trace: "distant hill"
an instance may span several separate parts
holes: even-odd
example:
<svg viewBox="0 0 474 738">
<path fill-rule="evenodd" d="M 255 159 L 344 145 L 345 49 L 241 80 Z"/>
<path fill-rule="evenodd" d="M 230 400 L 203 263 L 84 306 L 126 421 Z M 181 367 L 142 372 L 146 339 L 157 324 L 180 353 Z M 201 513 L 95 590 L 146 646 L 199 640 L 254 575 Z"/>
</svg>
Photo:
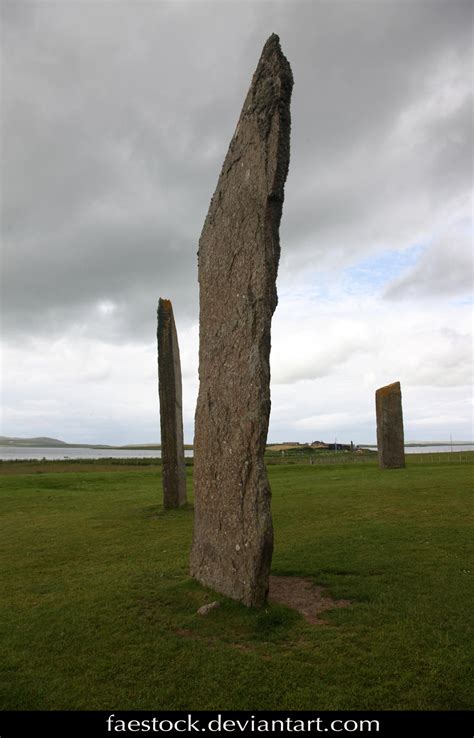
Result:
<svg viewBox="0 0 474 738">
<path fill-rule="evenodd" d="M 105 449 L 160 449 L 161 445 L 150 444 L 119 446 L 100 444 L 68 443 L 58 439 L 47 437 L 19 438 L 0 436 L 0 446 L 21 447 L 67 448 L 82 448 Z M 192 446 L 185 446 L 185 448 L 192 448 Z"/>
<path fill-rule="evenodd" d="M 45 447 L 66 447 L 69 445 L 58 439 L 46 437 L 18 438 L 0 436 L 0 445 L 7 446 Z"/>
</svg>

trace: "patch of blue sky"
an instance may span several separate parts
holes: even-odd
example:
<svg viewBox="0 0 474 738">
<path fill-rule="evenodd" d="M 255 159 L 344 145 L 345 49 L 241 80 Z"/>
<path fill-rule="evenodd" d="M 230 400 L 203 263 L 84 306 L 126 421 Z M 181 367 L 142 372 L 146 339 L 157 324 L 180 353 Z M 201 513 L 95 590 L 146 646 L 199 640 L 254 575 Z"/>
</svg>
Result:
<svg viewBox="0 0 474 738">
<path fill-rule="evenodd" d="M 298 285 L 292 284 L 288 285 L 280 282 L 278 285 L 278 296 L 279 304 L 291 305 L 327 302 L 333 301 L 339 299 L 339 290 L 335 289 L 334 281 L 329 282 L 323 272 L 319 271 L 317 272 L 310 272 L 305 275 L 304 280 L 300 280 Z"/>
<path fill-rule="evenodd" d="M 459 298 L 456 298 L 450 301 L 452 305 L 457 306 L 469 306 L 474 305 L 474 297 L 471 295 L 463 297 Z"/>
<path fill-rule="evenodd" d="M 372 295 L 378 292 L 389 283 L 414 267 L 427 247 L 426 243 L 419 243 L 401 250 L 389 250 L 377 255 L 368 257 L 345 269 L 341 279 L 343 290 L 347 293 L 353 295 Z"/>
<path fill-rule="evenodd" d="M 300 273 L 298 280 L 293 279 L 287 280 L 280 278 L 278 285 L 279 302 L 292 303 L 317 301 L 330 303 L 339 301 L 344 294 L 349 297 L 376 296 L 389 283 L 413 267 L 417 262 L 429 244 L 425 242 L 415 244 L 404 249 L 396 250 L 388 250 L 363 259 L 344 269 L 339 273 L 322 269 L 308 269 L 303 278 Z"/>
</svg>

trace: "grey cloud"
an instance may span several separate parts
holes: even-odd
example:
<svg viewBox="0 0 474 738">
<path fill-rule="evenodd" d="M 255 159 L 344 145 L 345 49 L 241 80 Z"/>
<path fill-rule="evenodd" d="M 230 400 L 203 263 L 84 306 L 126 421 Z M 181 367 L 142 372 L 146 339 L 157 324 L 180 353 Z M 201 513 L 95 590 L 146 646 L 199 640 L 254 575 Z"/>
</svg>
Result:
<svg viewBox="0 0 474 738">
<path fill-rule="evenodd" d="M 384 294 L 385 298 L 389 300 L 398 300 L 424 298 L 433 298 L 437 299 L 454 297 L 472 293 L 474 281 L 472 245 L 472 234 L 467 224 L 464 231 L 459 230 L 445 234 L 426 249 L 416 265 L 406 274 L 389 284 Z"/>
<path fill-rule="evenodd" d="M 156 330 L 156 309 L 159 296 L 170 297 L 183 324 L 197 310 L 197 288 L 191 289 L 189 285 L 194 283 L 195 253 L 194 244 L 182 243 L 173 256 L 175 262 L 168 264 L 165 258 L 148 257 L 149 272 L 144 274 L 140 268 L 126 270 L 113 251 L 114 243 L 101 242 L 99 237 L 97 248 L 99 253 L 92 258 L 85 258 L 79 252 L 55 265 L 54 258 L 50 266 L 55 275 L 54 284 L 41 262 L 41 254 L 38 260 L 32 259 L 27 269 L 19 259 L 12 289 L 5 284 L 3 297 L 9 301 L 12 310 L 3 314 L 2 329 L 4 338 L 13 337 L 24 332 L 34 335 L 44 332 L 53 336 L 73 328 L 86 327 L 91 336 L 114 342 L 120 340 L 121 335 L 125 335 L 131 340 L 151 340 Z M 142 237 L 141 248 L 149 236 L 138 229 L 133 233 Z M 130 252 L 134 250 L 135 239 L 130 238 Z M 110 306 L 110 311 L 100 309 L 104 306 Z M 35 267 L 39 262 L 39 271 L 35 273 Z M 177 264 L 183 265 L 178 274 Z M 149 245 L 156 246 L 153 238 Z"/>
<path fill-rule="evenodd" d="M 468 3 L 311 3 L 19 3 L 2 3 L 5 68 L 2 75 L 3 181 L 2 211 L 4 334 L 66 331 L 71 324 L 114 341 L 126 336 L 140 340 L 152 334 L 157 297 L 165 294 L 173 300 L 178 319 L 192 321 L 197 315 L 196 251 L 199 235 L 225 152 L 261 48 L 268 34 L 276 30 L 295 73 L 292 155 L 282 226 L 283 278 L 291 256 L 294 269 L 304 269 L 309 253 L 339 264 L 365 254 L 389 237 L 398 242 L 427 227 L 434 213 L 449 212 L 450 205 L 469 185 L 470 102 L 467 95 L 443 118 L 434 111 L 419 125 L 420 140 L 394 135 L 401 115 L 429 96 L 440 69 L 449 64 L 461 74 L 473 51 Z M 117 306 L 114 313 L 98 318 L 97 306 L 106 299 Z"/>
<path fill-rule="evenodd" d="M 308 16 L 304 34 L 305 65 L 295 71 L 293 148 L 282 233 L 288 268 L 302 269 L 308 257 L 315 256 L 329 264 L 349 263 L 378 247 L 398 248 L 430 229 L 433 220 L 449 216 L 451 205 L 473 183 L 470 150 L 472 142 L 472 37 L 467 6 L 456 6 L 452 15 L 439 4 L 412 3 L 403 5 L 386 3 L 376 7 L 369 3 L 335 3 L 319 25 L 310 22 L 310 7 L 305 7 Z M 443 115 L 440 106 L 432 106 L 428 118 L 416 121 L 416 130 L 398 131 L 400 121 L 406 113 L 450 88 L 452 81 L 446 70 L 464 81 L 464 95 L 449 115 Z M 301 51 L 295 50 L 295 67 L 301 63 Z M 298 79 L 304 92 L 298 96 Z"/>
<path fill-rule="evenodd" d="M 445 329 L 439 332 L 437 339 L 429 349 L 424 351 L 417 366 L 409 372 L 409 381 L 412 386 L 433 386 L 442 387 L 469 386 L 472 382 L 472 337 L 466 333 L 453 329 Z"/>
<path fill-rule="evenodd" d="M 330 376 L 344 364 L 352 359 L 354 355 L 367 350 L 367 342 L 359 336 L 350 337 L 346 336 L 335 337 L 323 347 L 309 344 L 311 348 L 307 348 L 310 337 L 302 335 L 300 339 L 306 349 L 296 350 L 289 355 L 283 351 L 280 345 L 273 345 L 272 363 L 275 367 L 272 371 L 272 385 L 292 384 L 302 381 L 306 381 Z"/>
</svg>

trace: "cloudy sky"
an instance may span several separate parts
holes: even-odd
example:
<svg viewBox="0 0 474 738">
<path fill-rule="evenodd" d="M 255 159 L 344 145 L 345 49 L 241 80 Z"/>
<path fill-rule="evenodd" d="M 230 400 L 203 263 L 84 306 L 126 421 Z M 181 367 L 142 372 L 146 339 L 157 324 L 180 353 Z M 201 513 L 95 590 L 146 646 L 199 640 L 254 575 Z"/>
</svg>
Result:
<svg viewBox="0 0 474 738">
<path fill-rule="evenodd" d="M 2 0 L 1 161 L 3 435 L 17 436 L 50 435 L 71 442 L 157 442 L 159 437 L 156 349 L 156 307 L 159 296 L 172 299 L 180 341 L 183 381 L 185 441 L 192 442 L 197 382 L 198 328 L 197 245 L 209 202 L 253 72 L 267 36 L 277 32 L 294 74 L 291 157 L 281 229 L 282 252 L 278 281 L 279 302 L 272 329 L 272 410 L 269 441 L 322 439 L 361 442 L 375 441 L 374 391 L 378 387 L 400 379 L 402 386 L 406 440 L 472 439 L 472 82 L 473 40 L 471 3 L 439 0 L 272 2 L 97 1 L 27 2 Z"/>
</svg>

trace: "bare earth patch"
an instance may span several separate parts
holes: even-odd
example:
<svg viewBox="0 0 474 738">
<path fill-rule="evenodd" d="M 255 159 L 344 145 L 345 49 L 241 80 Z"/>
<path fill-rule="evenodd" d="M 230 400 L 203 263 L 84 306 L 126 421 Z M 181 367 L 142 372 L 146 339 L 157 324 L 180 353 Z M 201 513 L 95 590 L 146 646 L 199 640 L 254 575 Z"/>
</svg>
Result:
<svg viewBox="0 0 474 738">
<path fill-rule="evenodd" d="M 348 600 L 335 600 L 330 597 L 323 595 L 324 589 L 316 585 L 308 578 L 285 576 L 269 576 L 269 601 L 279 603 L 295 609 L 303 615 L 309 623 L 321 625 L 327 622 L 317 616 L 321 613 L 331 609 L 349 607 L 352 603 Z"/>
</svg>

